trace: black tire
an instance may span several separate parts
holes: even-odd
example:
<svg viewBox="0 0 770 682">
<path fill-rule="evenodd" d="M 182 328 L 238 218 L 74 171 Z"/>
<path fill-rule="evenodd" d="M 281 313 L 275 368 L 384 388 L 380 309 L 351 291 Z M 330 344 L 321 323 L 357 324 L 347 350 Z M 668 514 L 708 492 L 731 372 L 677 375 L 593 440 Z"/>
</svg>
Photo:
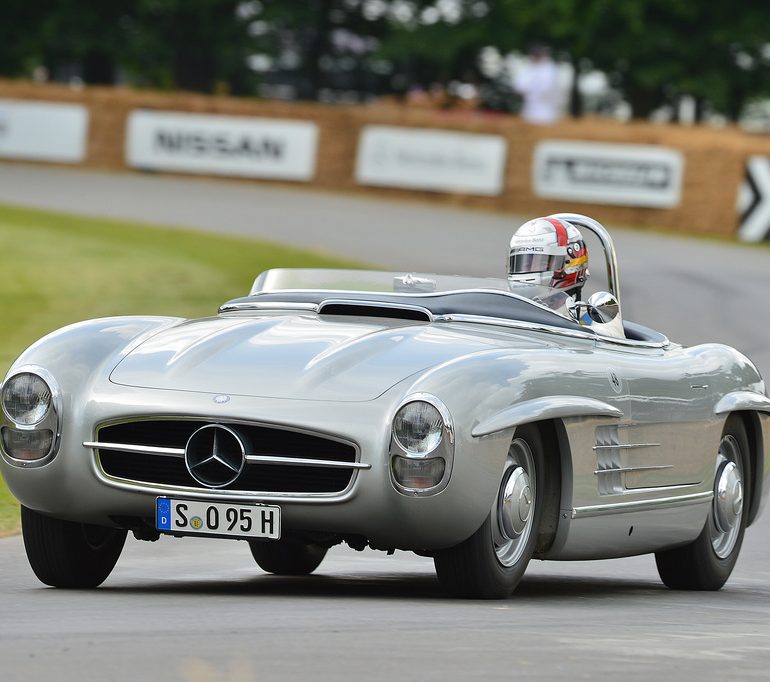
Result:
<svg viewBox="0 0 770 682">
<path fill-rule="evenodd" d="M 534 472 L 526 472 L 535 482 L 528 535 L 524 538 L 523 533 L 510 561 L 501 560 L 504 546 L 496 544 L 493 534 L 501 532 L 498 511 L 499 492 L 490 514 L 480 528 L 469 538 L 457 546 L 437 552 L 434 556 L 434 563 L 439 581 L 448 592 L 456 597 L 478 599 L 499 599 L 508 597 L 518 585 L 535 550 L 547 495 L 548 478 L 542 437 L 536 426 L 526 425 L 516 430 L 509 452 L 509 458 L 500 488 L 502 492 L 511 471 L 510 462 L 515 445 L 524 443 L 531 453 Z"/>
<path fill-rule="evenodd" d="M 252 555 L 261 569 L 269 573 L 280 575 L 290 575 L 297 576 L 310 574 L 320 565 L 329 548 L 314 544 L 307 544 L 284 541 L 258 542 L 249 542 Z"/>
<path fill-rule="evenodd" d="M 110 574 L 120 556 L 128 531 L 72 522 L 50 517 L 22 506 L 21 510 L 22 532 L 26 552 L 31 568 L 39 580 L 49 586 L 72 589 L 86 589 L 98 587 Z"/>
<path fill-rule="evenodd" d="M 741 469 L 743 485 L 743 504 L 740 518 L 735 525 L 734 537 L 729 537 L 720 530 L 717 518 L 716 491 L 707 522 L 697 539 L 687 545 L 655 554 L 657 568 L 661 579 L 668 588 L 682 590 L 718 590 L 725 584 L 735 566 L 741 547 L 747 520 L 751 486 L 748 437 L 741 418 L 734 414 L 727 420 L 720 441 L 718 461 L 724 457 L 723 453 L 737 447 L 738 453 L 729 454 L 727 459 L 737 459 Z M 718 462 L 715 480 L 715 488 L 727 461 Z M 719 544 L 720 536 L 725 544 L 718 553 L 716 548 Z"/>
</svg>

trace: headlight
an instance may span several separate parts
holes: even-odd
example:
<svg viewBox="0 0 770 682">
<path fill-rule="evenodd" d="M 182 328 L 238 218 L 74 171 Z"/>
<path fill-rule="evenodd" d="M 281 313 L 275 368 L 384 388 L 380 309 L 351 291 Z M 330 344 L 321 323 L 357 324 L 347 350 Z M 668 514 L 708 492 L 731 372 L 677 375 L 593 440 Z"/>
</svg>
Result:
<svg viewBox="0 0 770 682">
<path fill-rule="evenodd" d="M 0 448 L 4 459 L 13 466 L 38 467 L 46 465 L 57 454 L 61 435 L 61 392 L 54 377 L 44 368 L 34 365 L 26 365 L 18 368 L 4 383 L 0 395 L 2 410 L 0 414 Z"/>
<path fill-rule="evenodd" d="M 28 426 L 40 423 L 46 416 L 51 408 L 52 400 L 51 389 L 43 379 L 35 374 L 26 372 L 18 374 L 10 379 L 3 388 L 2 401 L 4 411 L 8 418 L 17 424 Z"/>
<path fill-rule="evenodd" d="M 454 429 L 451 416 L 445 405 L 436 397 L 426 393 L 415 393 L 397 410 L 393 420 L 390 450 L 390 467 L 391 481 L 397 491 L 405 495 L 435 495 L 448 485 L 454 456 Z"/>
<path fill-rule="evenodd" d="M 414 401 L 403 406 L 396 415 L 393 424 L 393 433 L 397 442 L 407 453 L 415 455 L 425 455 L 436 449 L 442 440 L 444 422 L 438 409 L 432 404 L 422 401 Z"/>
<path fill-rule="evenodd" d="M 10 456 L 17 460 L 30 461 L 40 460 L 49 454 L 53 441 L 53 432 L 47 429 L 39 430 L 28 430 L 22 431 L 3 426 L 2 431 L 2 441 L 4 449 Z"/>
</svg>

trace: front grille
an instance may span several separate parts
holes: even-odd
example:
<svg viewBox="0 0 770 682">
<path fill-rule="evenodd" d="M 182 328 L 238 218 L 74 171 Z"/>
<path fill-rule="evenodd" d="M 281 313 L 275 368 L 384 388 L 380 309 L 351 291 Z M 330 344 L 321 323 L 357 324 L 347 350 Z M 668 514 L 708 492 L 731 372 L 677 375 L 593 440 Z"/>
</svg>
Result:
<svg viewBox="0 0 770 682">
<path fill-rule="evenodd" d="M 282 493 L 339 493 L 348 488 L 355 470 L 351 468 L 331 468 L 308 465 L 292 465 L 253 463 L 248 462 L 238 480 L 220 490 L 239 492 Z M 352 445 L 320 436 L 260 425 L 217 422 L 227 426 L 237 433 L 243 442 L 249 455 L 326 460 L 349 463 L 356 462 L 356 449 Z M 129 452 L 99 448 L 97 452 L 102 469 L 108 476 L 143 483 L 208 490 L 190 475 L 182 457 L 136 452 Z M 159 420 L 138 420 L 105 426 L 98 429 L 97 440 L 102 443 L 183 449 L 192 434 L 198 429 L 213 422 L 198 420 L 163 419 Z"/>
</svg>

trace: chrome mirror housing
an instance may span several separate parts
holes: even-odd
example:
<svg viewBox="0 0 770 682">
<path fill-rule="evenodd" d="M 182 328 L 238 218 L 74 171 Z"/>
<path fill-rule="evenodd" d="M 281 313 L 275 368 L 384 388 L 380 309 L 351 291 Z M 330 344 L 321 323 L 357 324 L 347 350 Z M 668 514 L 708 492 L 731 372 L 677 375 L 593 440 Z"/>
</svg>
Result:
<svg viewBox="0 0 770 682">
<path fill-rule="evenodd" d="M 595 292 L 589 299 L 587 305 L 587 312 L 591 320 L 594 322 L 605 324 L 614 321 L 620 313 L 620 307 L 617 298 L 608 292 Z"/>
<path fill-rule="evenodd" d="M 615 297 L 610 292 L 597 292 L 590 297 L 588 302 L 582 301 L 573 301 L 567 305 L 571 318 L 580 324 L 586 325 L 601 335 L 619 338 L 625 338 L 619 303 Z"/>
</svg>

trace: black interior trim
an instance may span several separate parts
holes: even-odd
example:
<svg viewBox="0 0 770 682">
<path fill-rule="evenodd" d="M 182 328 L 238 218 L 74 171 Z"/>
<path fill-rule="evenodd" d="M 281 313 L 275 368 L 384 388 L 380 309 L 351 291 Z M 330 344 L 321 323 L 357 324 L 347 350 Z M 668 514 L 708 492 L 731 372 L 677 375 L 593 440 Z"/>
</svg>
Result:
<svg viewBox="0 0 770 682">
<path fill-rule="evenodd" d="M 430 314 L 424 311 L 411 308 L 383 306 L 367 305 L 363 303 L 356 304 L 350 303 L 337 303 L 324 304 L 319 310 L 319 314 L 328 315 L 357 316 L 361 316 L 381 318 L 392 318 L 426 322 L 431 322 Z"/>
<path fill-rule="evenodd" d="M 664 343 L 668 341 L 667 337 L 661 333 L 637 323 L 629 321 L 624 321 L 623 324 L 625 334 L 627 339 L 658 344 L 659 343 Z"/>
</svg>

